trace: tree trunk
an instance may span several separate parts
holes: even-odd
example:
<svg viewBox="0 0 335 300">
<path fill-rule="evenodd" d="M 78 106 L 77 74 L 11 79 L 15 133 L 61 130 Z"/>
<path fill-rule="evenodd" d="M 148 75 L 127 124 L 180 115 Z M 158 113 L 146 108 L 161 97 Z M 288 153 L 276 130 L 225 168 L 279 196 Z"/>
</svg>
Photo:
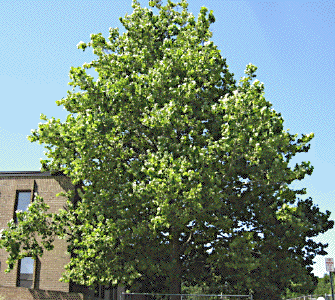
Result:
<svg viewBox="0 0 335 300">
<path fill-rule="evenodd" d="M 172 230 L 171 235 L 172 233 L 171 246 L 171 267 L 169 277 L 169 293 L 172 294 L 181 294 L 181 272 L 182 272 L 181 268 L 180 251 L 180 247 L 179 234 L 173 230 L 173 228 L 171 228 Z M 179 300 L 182 298 L 179 296 L 170 296 L 170 300 Z"/>
</svg>

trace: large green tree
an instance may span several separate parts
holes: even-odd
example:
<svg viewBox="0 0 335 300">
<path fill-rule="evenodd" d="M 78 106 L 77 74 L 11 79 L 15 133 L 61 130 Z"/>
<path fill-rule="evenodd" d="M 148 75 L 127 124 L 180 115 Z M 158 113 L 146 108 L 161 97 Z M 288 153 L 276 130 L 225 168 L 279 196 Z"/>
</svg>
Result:
<svg viewBox="0 0 335 300">
<path fill-rule="evenodd" d="M 78 49 L 92 47 L 97 59 L 80 67 L 71 68 L 70 75 L 73 90 L 56 103 L 70 112 L 65 122 L 41 115 L 45 122 L 28 137 L 33 142 L 43 143 L 47 149 L 47 160 L 42 161 L 43 170 L 61 171 L 71 178 L 77 189 L 79 198 L 69 194 L 67 209 L 55 214 L 45 214 L 47 208 L 39 198 L 18 224 L 11 223 L 10 228 L 3 232 L 2 244 L 10 253 L 9 270 L 17 259 L 30 255 L 35 257 L 43 254 L 43 247 L 51 248 L 54 236 L 62 236 L 67 239 L 72 256 L 63 279 L 87 285 L 113 283 L 130 285 L 133 290 L 181 293 L 181 282 L 186 288 L 201 283 L 207 291 L 248 293 L 248 289 L 253 289 L 257 298 L 279 297 L 287 289 L 313 289 L 311 269 L 315 255 L 324 254 L 326 245 L 314 243 L 310 238 L 333 227 L 329 212 L 321 213 L 311 199 L 303 200 L 298 198 L 306 190 L 293 190 L 289 185 L 295 180 L 301 180 L 313 170 L 309 162 L 303 162 L 290 169 L 289 162 L 298 153 L 308 151 L 313 134 L 298 136 L 284 130 L 282 118 L 264 98 L 264 84 L 255 79 L 256 67 L 250 64 L 245 69 L 246 76 L 237 84 L 219 50 L 211 40 L 210 24 L 215 21 L 213 13 L 202 7 L 197 19 L 187 10 L 188 3 L 184 0 L 177 3 L 169 2 L 164 6 L 155 0 L 148 3 L 158 11 L 157 15 L 133 0 L 133 13 L 119 19 L 126 30 L 121 36 L 117 28 L 111 28 L 107 41 L 101 34 L 92 34 L 90 43 L 79 42 Z M 46 242 L 39 246 L 35 238 L 33 248 L 29 242 L 38 232 Z M 93 67 L 98 74 L 97 81 L 85 71 Z M 35 217 L 41 226 L 28 226 Z"/>
<path fill-rule="evenodd" d="M 324 276 L 318 278 L 318 283 L 316 288 L 314 291 L 314 295 L 321 296 L 322 294 L 322 296 L 326 294 L 329 295 L 332 293 L 331 290 L 331 282 L 330 275 L 328 274 L 324 274 Z"/>
</svg>

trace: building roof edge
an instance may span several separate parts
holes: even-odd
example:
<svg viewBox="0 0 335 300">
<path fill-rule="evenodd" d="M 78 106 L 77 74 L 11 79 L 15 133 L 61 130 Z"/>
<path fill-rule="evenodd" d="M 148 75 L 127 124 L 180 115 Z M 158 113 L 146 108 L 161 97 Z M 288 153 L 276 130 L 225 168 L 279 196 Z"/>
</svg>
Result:
<svg viewBox="0 0 335 300">
<path fill-rule="evenodd" d="M 42 177 L 57 176 L 61 176 L 65 175 L 60 172 L 56 172 L 53 174 L 51 174 L 48 170 L 47 172 L 35 171 L 0 171 L 0 177 L 20 177 L 37 176 Z"/>
</svg>

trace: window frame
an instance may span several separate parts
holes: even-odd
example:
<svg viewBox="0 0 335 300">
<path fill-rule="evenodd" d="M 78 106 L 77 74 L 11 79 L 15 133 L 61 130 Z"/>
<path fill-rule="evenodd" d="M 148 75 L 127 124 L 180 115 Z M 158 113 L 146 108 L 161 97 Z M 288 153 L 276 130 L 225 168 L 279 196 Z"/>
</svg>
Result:
<svg viewBox="0 0 335 300">
<path fill-rule="evenodd" d="M 32 194 L 33 196 L 32 190 L 30 189 L 25 189 L 21 190 L 16 190 L 15 204 L 14 207 L 13 217 L 14 223 L 17 223 L 17 219 L 16 212 L 18 208 L 19 202 L 19 194 L 22 193 L 28 193 L 29 191 L 30 195 L 30 200 L 29 204 L 32 203 L 33 199 Z"/>
<path fill-rule="evenodd" d="M 31 257 L 28 258 L 31 258 L 33 261 L 33 268 L 32 273 L 21 273 L 22 262 L 22 259 L 18 260 L 17 271 L 17 280 L 16 285 L 17 287 L 21 287 L 33 289 L 35 284 L 35 279 L 34 281 L 36 274 L 36 260 Z M 21 274 L 30 274 L 32 275 L 32 279 L 30 280 L 24 280 L 21 278 Z M 26 282 L 31 281 L 31 283 L 30 287 L 23 286 L 20 284 L 24 281 Z"/>
</svg>

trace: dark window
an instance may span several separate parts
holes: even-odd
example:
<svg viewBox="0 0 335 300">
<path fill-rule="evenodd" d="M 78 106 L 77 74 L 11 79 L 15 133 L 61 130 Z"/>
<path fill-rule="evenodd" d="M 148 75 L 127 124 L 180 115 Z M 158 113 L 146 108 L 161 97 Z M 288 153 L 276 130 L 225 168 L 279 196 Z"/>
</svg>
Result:
<svg viewBox="0 0 335 300">
<path fill-rule="evenodd" d="M 113 286 L 115 287 L 110 287 L 110 300 L 118 300 L 117 297 L 117 286 Z"/>
<path fill-rule="evenodd" d="M 27 211 L 28 210 L 28 206 L 30 203 L 31 196 L 31 192 L 29 191 L 18 191 L 17 194 L 17 196 L 15 208 L 15 222 L 17 222 L 16 213 L 17 210 L 23 211 Z"/>
<path fill-rule="evenodd" d="M 95 284 L 94 289 L 94 295 L 95 297 L 99 297 L 99 284 Z"/>
<path fill-rule="evenodd" d="M 100 296 L 103 300 L 105 297 L 105 286 L 101 286 L 100 295 Z"/>
<path fill-rule="evenodd" d="M 18 272 L 18 284 L 17 284 L 19 287 L 32 288 L 33 284 L 33 282 L 34 260 L 30 257 L 26 257 L 20 260 L 19 259 Z"/>
<path fill-rule="evenodd" d="M 105 294 L 108 294 L 104 292 L 110 289 L 108 288 L 110 287 L 103 286 L 105 285 L 96 284 L 94 287 L 94 297 L 100 298 L 101 299 L 105 299 Z M 110 299 L 112 299 L 111 297 Z"/>
</svg>

